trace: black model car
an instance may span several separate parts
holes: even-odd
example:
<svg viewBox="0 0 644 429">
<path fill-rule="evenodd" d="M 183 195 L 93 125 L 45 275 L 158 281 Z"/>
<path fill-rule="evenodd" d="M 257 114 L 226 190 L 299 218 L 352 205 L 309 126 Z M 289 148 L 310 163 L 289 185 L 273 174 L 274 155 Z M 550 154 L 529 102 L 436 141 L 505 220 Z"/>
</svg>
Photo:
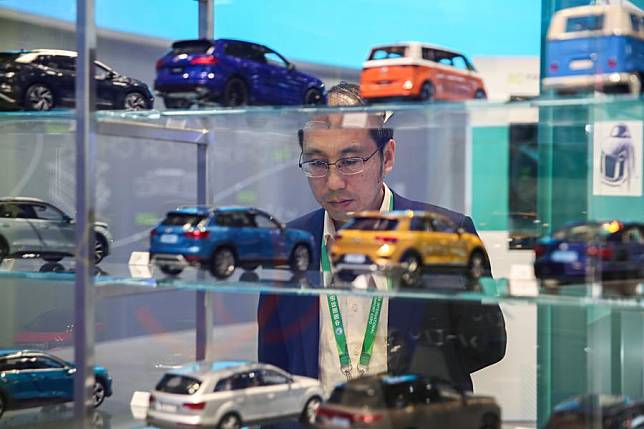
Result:
<svg viewBox="0 0 644 429">
<path fill-rule="evenodd" d="M 545 429 L 582 429 L 592 427 L 599 427 L 603 429 L 644 429 L 644 400 L 635 400 L 626 396 L 597 394 L 589 394 L 575 397 L 558 404 L 550 417 Z M 592 418 L 600 420 L 601 424 L 595 425 L 598 421 Z"/>
<path fill-rule="evenodd" d="M 73 107 L 75 102 L 76 52 L 61 50 L 38 49 L 9 52 L 0 52 L 0 109 L 7 110 L 25 109 L 30 110 L 46 111 L 56 107 Z M 141 81 L 120 74 L 101 62 L 95 60 L 96 104 L 98 109 L 118 109 L 135 110 L 152 109 L 154 98 L 146 84 Z"/>
<path fill-rule="evenodd" d="M 410 374 L 396 376 L 378 375 L 362 377 L 336 386 L 329 399 L 317 409 L 316 427 L 327 428 L 428 428 L 493 429 L 500 429 L 501 415 L 500 408 L 492 397 L 477 395 L 461 391 L 446 381 L 430 377 Z"/>
</svg>

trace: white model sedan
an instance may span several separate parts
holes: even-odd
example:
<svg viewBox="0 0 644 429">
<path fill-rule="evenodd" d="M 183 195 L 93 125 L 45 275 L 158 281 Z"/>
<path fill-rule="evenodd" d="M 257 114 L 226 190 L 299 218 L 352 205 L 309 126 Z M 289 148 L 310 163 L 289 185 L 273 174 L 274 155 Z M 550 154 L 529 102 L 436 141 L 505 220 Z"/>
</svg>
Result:
<svg viewBox="0 0 644 429">
<path fill-rule="evenodd" d="M 244 424 L 260 423 L 290 417 L 298 417 L 305 423 L 314 423 L 316 413 L 323 396 L 319 381 L 311 378 L 292 375 L 272 365 L 242 361 L 227 361 L 209 362 L 205 361 L 188 364 L 166 373 L 151 393 L 146 419 L 148 424 L 157 426 L 172 425 L 205 426 L 229 429 L 239 428 Z"/>
</svg>

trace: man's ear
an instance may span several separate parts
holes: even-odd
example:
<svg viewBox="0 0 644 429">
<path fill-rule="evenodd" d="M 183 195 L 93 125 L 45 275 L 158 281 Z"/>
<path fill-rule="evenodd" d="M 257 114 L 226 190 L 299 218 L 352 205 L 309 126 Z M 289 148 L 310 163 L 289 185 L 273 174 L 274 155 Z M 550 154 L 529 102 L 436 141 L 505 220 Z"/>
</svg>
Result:
<svg viewBox="0 0 644 429">
<path fill-rule="evenodd" d="M 395 155 L 396 143 L 394 139 L 390 139 L 385 145 L 383 152 L 383 171 L 385 176 L 389 174 L 393 169 L 395 161 Z"/>
</svg>

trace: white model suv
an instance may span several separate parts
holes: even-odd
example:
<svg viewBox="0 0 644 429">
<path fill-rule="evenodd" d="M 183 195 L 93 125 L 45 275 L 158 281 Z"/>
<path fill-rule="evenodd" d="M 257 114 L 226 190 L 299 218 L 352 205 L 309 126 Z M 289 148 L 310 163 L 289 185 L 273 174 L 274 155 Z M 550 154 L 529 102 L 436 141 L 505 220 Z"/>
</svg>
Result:
<svg viewBox="0 0 644 429">
<path fill-rule="evenodd" d="M 208 362 L 204 361 L 188 364 L 168 372 L 162 378 L 150 396 L 146 420 L 150 425 L 162 427 L 168 425 L 216 427 L 220 429 L 235 429 L 245 425 L 298 416 L 304 423 L 313 423 L 323 395 L 319 381 L 308 377 L 292 375 L 272 365 L 245 361 L 228 361 Z"/>
<path fill-rule="evenodd" d="M 0 198 L 0 261 L 6 258 L 41 258 L 53 262 L 58 261 L 67 256 L 73 256 L 75 251 L 75 221 L 61 210 L 51 204 L 36 198 L 13 197 L 11 198 Z M 112 238 L 106 223 L 96 221 L 94 225 L 95 237 L 95 246 L 94 251 L 95 263 L 99 263 L 109 254 Z"/>
</svg>

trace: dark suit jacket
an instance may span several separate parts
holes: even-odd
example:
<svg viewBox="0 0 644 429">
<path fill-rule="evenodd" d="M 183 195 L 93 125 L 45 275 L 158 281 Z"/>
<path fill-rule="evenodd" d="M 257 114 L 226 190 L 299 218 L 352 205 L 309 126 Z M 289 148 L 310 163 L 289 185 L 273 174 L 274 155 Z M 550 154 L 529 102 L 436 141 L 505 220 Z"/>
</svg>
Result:
<svg viewBox="0 0 644 429">
<path fill-rule="evenodd" d="M 388 303 L 388 368 L 391 373 L 413 372 L 441 376 L 452 381 L 465 389 L 472 390 L 471 373 L 499 361 L 505 355 L 506 337 L 503 316 L 498 306 L 459 301 L 393 298 Z M 273 364 L 295 374 L 318 378 L 319 342 L 319 315 L 320 309 L 318 296 L 262 295 L 259 302 L 258 315 L 259 340 L 258 347 L 258 357 L 259 361 Z M 314 269 L 319 270 L 320 249 L 324 225 L 324 209 L 319 209 L 290 222 L 287 227 L 306 230 L 314 236 L 316 245 L 313 251 Z M 444 215 L 469 232 L 476 233 L 472 220 L 467 216 L 433 205 L 408 200 L 394 193 L 394 210 L 430 210 Z"/>
</svg>

